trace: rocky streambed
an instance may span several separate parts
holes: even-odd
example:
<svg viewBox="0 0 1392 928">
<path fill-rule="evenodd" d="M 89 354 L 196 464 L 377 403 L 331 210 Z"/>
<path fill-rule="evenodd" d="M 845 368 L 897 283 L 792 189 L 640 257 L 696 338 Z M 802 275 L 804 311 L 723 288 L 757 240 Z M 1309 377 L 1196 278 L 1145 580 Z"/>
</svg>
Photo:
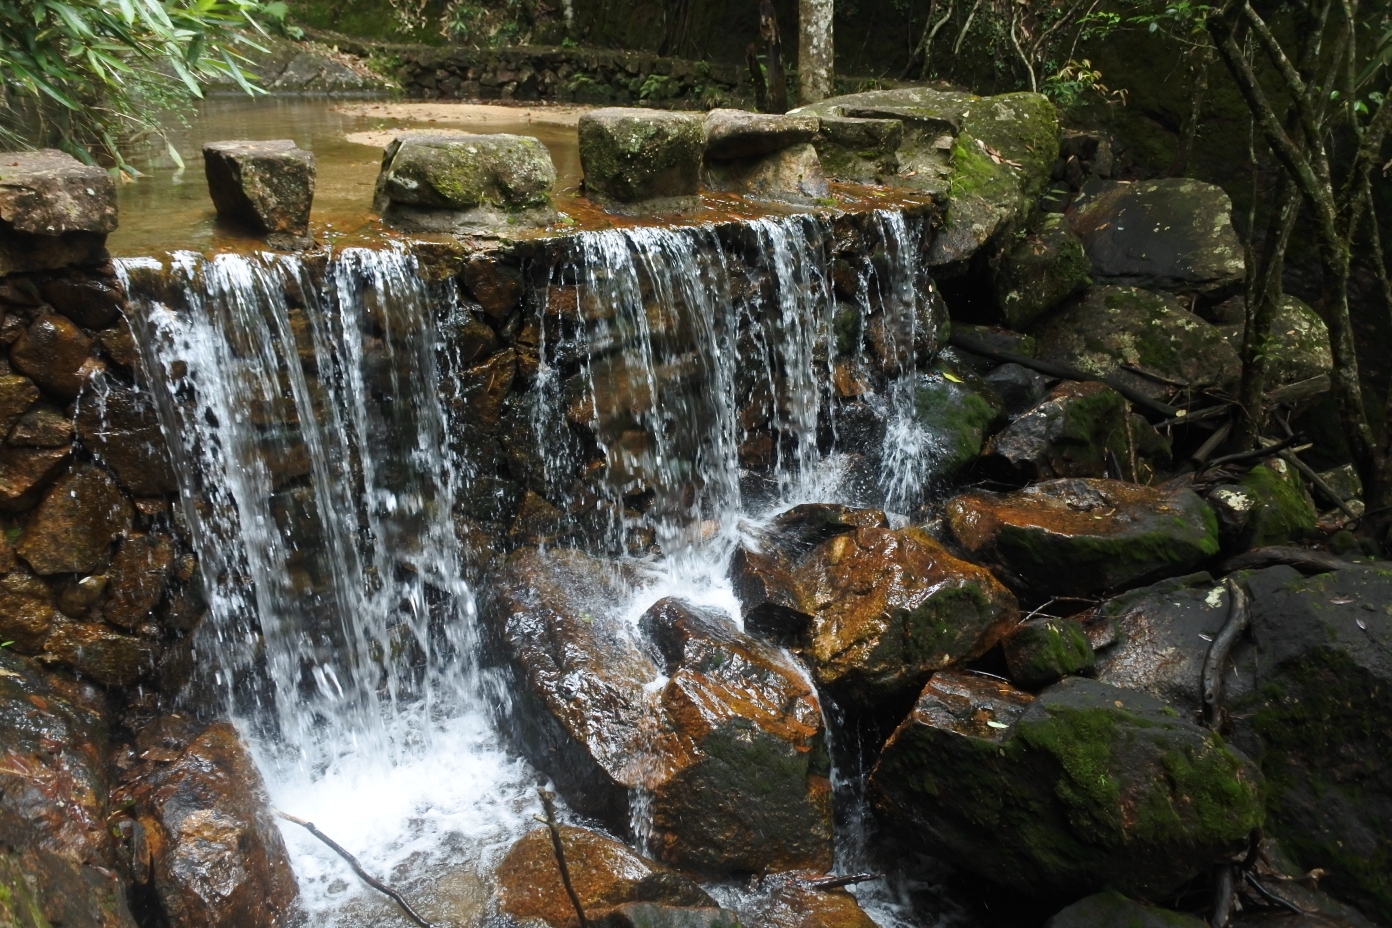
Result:
<svg viewBox="0 0 1392 928">
<path fill-rule="evenodd" d="M 587 194 L 625 220 L 602 232 L 556 229 L 544 150 L 511 144 L 405 139 L 385 157 L 378 206 L 435 233 L 388 248 L 108 261 L 102 243 L 115 224 L 110 177 L 44 153 L 0 161 L 4 538 L 0 547 L 0 924 L 35 926 L 405 924 L 329 852 L 271 809 L 300 814 L 320 790 L 315 821 L 438 924 L 716 926 L 1251 924 L 1368 925 L 1392 920 L 1392 574 L 1345 529 L 1362 506 L 1350 468 L 1314 471 L 1295 440 L 1236 457 L 1222 453 L 1243 320 L 1241 250 L 1222 190 L 1184 179 L 1123 183 L 1109 138 L 1060 130 L 1044 98 L 913 89 L 839 97 L 785 118 L 600 111 L 581 123 Z M 1329 339 L 1316 312 L 1292 298 L 1281 308 L 1269 404 L 1295 426 L 1329 384 Z M 744 204 L 738 217 L 672 218 L 713 189 Z M 560 796 L 556 831 L 536 823 L 538 785 Z M 377 807 L 401 820 L 396 832 L 353 831 Z M 268 218 L 300 201 L 272 185 Z"/>
</svg>

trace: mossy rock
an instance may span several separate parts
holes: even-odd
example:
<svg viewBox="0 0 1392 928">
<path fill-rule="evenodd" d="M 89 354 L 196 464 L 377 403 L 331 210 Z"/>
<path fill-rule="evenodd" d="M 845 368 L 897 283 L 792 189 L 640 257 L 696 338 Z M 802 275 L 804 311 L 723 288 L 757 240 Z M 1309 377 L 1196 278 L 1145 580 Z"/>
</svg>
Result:
<svg viewBox="0 0 1392 928">
<path fill-rule="evenodd" d="M 1158 398 L 1166 395 L 1172 387 L 1124 368 L 1123 364 L 1194 388 L 1211 387 L 1234 390 L 1242 368 L 1236 352 L 1215 326 L 1188 311 L 1175 297 L 1132 287 L 1098 286 L 1089 291 L 1085 297 L 1048 316 L 1035 330 L 1040 358 L 1064 364 L 1094 375 L 1113 377 L 1139 391 Z"/>
<path fill-rule="evenodd" d="M 1307 304 L 1293 296 L 1284 295 L 1273 317 L 1266 353 L 1268 360 L 1267 382 L 1268 388 L 1295 383 L 1331 373 L 1333 369 L 1332 350 L 1327 326 L 1321 317 Z M 1236 351 L 1240 351 L 1245 328 L 1244 300 L 1238 297 L 1220 305 L 1216 321 L 1220 331 Z"/>
<path fill-rule="evenodd" d="M 1314 531 L 1317 517 L 1313 503 L 1299 475 L 1283 460 L 1275 458 L 1266 463 L 1255 466 L 1240 480 L 1239 485 L 1252 499 L 1253 503 L 1249 513 L 1247 542 L 1249 546 L 1277 545 L 1297 540 Z"/>
<path fill-rule="evenodd" d="M 1262 823 L 1262 776 L 1251 761 L 1225 744 L 1219 734 L 1200 728 L 1150 696 L 1079 677 L 1068 678 L 1033 698 L 1000 682 L 965 674 L 940 673 L 927 683 L 912 713 L 890 738 L 870 779 L 877 808 L 921 842 L 924 850 L 993 881 L 1036 896 L 1058 899 L 1112 888 L 1143 899 L 1164 898 L 1215 862 L 1243 849 L 1251 830 Z"/>
<path fill-rule="evenodd" d="M 1093 649 L 1081 623 L 1073 618 L 1045 618 L 1024 623 L 1009 635 L 1003 643 L 1004 656 L 1013 682 L 1026 689 L 1034 689 L 1054 683 L 1064 676 L 1088 673 L 1093 668 L 1095 660 Z"/>
<path fill-rule="evenodd" d="M 1060 214 L 1045 214 L 1033 227 L 1004 252 L 994 270 L 995 295 L 1004 323 L 1013 328 L 1023 328 L 1073 294 L 1091 285 L 1090 266 L 1079 239 Z"/>
<path fill-rule="evenodd" d="M 1138 903 L 1112 889 L 1085 898 L 1067 907 L 1056 914 L 1046 923 L 1045 928 L 1203 928 L 1208 923 L 1191 915 Z"/>
<path fill-rule="evenodd" d="M 970 372 L 939 359 L 927 374 L 920 376 L 911 388 L 913 392 L 910 427 L 931 436 L 925 451 L 926 460 L 917 465 L 920 482 L 926 485 L 939 485 L 958 476 L 977 459 L 989 434 L 1003 422 L 1004 409 L 1000 400 L 986 383 Z"/>
<path fill-rule="evenodd" d="M 1201 562 L 1219 551 L 1216 517 L 1203 500 L 1190 490 L 1167 490 L 1106 479 L 1084 478 L 1046 481 L 1012 493 L 971 492 L 948 502 L 945 510 L 951 530 L 968 551 L 992 567 L 997 576 L 1022 595 L 1043 599 L 1057 595 L 1086 596 L 1109 590 L 1119 590 L 1191 571 Z"/>
<path fill-rule="evenodd" d="M 705 141 L 704 119 L 698 114 L 618 107 L 595 110 L 580 117 L 578 132 L 586 195 L 609 208 L 630 212 L 678 211 L 695 205 Z"/>
<path fill-rule="evenodd" d="M 1252 637 L 1257 644 L 1255 693 L 1231 705 L 1239 742 L 1259 754 L 1268 783 L 1267 827 L 1304 870 L 1317 867 L 1327 871 L 1320 887 L 1354 904 L 1376 921 L 1392 922 L 1392 706 L 1392 571 L 1371 564 L 1305 578 L 1289 567 L 1272 568 L 1250 575 Z"/>
</svg>

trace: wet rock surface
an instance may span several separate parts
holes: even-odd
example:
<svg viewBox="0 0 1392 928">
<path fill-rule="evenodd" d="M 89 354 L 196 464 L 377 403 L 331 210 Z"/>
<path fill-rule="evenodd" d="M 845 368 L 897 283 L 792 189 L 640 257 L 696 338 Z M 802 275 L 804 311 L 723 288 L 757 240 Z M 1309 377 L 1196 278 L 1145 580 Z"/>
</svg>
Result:
<svg viewBox="0 0 1392 928">
<path fill-rule="evenodd" d="M 1129 928 L 1200 928 L 1207 923 L 1196 917 L 1136 902 L 1115 891 L 1109 891 L 1089 896 L 1061 910 L 1046 923 L 1046 928 L 1116 928 L 1123 925 Z"/>
<path fill-rule="evenodd" d="M 1095 659 L 1093 649 L 1082 623 L 1073 618 L 1042 618 L 1023 623 L 1012 631 L 1003 641 L 1003 654 L 1012 681 L 1025 689 L 1036 689 L 1056 682 L 1067 675 L 1090 675 Z"/>
<path fill-rule="evenodd" d="M 511 226 L 542 226 L 556 217 L 550 198 L 556 175 L 548 150 L 535 138 L 513 135 L 411 134 L 400 136 L 387 146 L 377 184 L 376 205 L 388 224 L 408 231 L 497 233 Z"/>
<path fill-rule="evenodd" d="M 917 689 L 935 671 L 974 658 L 989 649 L 1017 619 L 1015 599 L 987 570 L 953 557 L 937 541 L 917 528 L 890 530 L 882 512 L 823 505 L 797 506 L 774 521 L 759 549 L 745 548 L 736 554 L 731 575 L 750 629 L 798 644 L 818 681 L 862 706 Z"/>
<path fill-rule="evenodd" d="M 870 779 L 877 803 L 890 819 L 907 823 L 922 845 L 989 879 L 1044 898 L 1073 897 L 1111 886 L 1141 898 L 1162 898 L 1205 870 L 1209 863 L 1241 850 L 1251 829 L 1261 821 L 1262 776 L 1249 760 L 1152 697 L 1081 678 L 1068 678 L 1034 698 L 1003 683 L 978 676 L 942 672 L 929 681 L 908 719 L 892 734 Z"/>
<path fill-rule="evenodd" d="M 32 378 L 39 385 L 66 400 L 74 399 L 83 387 L 89 372 L 88 363 L 92 355 L 93 343 L 90 337 L 64 315 L 46 314 L 37 318 L 19 337 L 10 348 L 10 360 L 16 369 Z"/>
<path fill-rule="evenodd" d="M 674 212 L 693 207 L 700 181 L 700 170 L 705 141 L 704 125 L 700 115 L 615 107 L 591 111 L 581 117 L 578 132 L 586 195 L 615 212 L 644 213 Z"/>
<path fill-rule="evenodd" d="M 143 836 L 130 847 L 136 875 L 146 875 L 172 928 L 278 928 L 292 923 L 298 889 L 257 768 L 230 723 L 218 722 L 203 728 L 181 717 L 165 717 L 152 723 L 137 739 L 144 760 L 127 771 L 112 798 L 126 806 L 131 833 Z"/>
<path fill-rule="evenodd" d="M 55 482 L 35 511 L 16 544 L 16 552 L 40 575 L 63 573 L 86 573 L 95 569 L 108 552 L 112 542 L 130 527 L 132 516 L 131 505 L 121 493 L 114 480 L 101 468 L 87 466 L 72 471 Z"/>
<path fill-rule="evenodd" d="M 1005 323 L 1013 328 L 1024 329 L 1039 317 L 1091 283 L 1090 267 L 1081 242 L 1061 214 L 1044 214 L 1028 232 L 1003 253 L 994 270 L 995 297 Z"/>
<path fill-rule="evenodd" d="M 1086 189 L 1069 214 L 1069 221 L 1083 242 L 1097 279 L 1120 284 L 1151 288 L 1212 293 L 1239 285 L 1244 273 L 1243 249 L 1231 222 L 1231 201 L 1221 188 L 1188 178 L 1172 178 L 1126 184 L 1102 181 Z"/>
<path fill-rule="evenodd" d="M 702 186 L 709 190 L 736 193 L 758 199 L 768 199 L 795 203 L 812 204 L 829 197 L 830 191 L 814 147 L 808 143 L 799 143 L 764 155 L 745 158 L 718 160 L 708 160 L 702 170 Z"/>
<path fill-rule="evenodd" d="M 714 109 L 705 116 L 705 156 L 707 160 L 723 161 L 761 156 L 814 140 L 820 126 L 817 117 L 750 113 L 742 110 Z"/>
<path fill-rule="evenodd" d="M 1307 304 L 1293 296 L 1284 293 L 1271 321 L 1270 340 L 1266 349 L 1268 384 L 1272 387 L 1296 383 L 1332 373 L 1333 363 L 1328 328 L 1321 317 Z M 1240 353 L 1245 329 L 1245 301 L 1239 296 L 1212 309 L 1211 317 L 1229 343 Z"/>
<path fill-rule="evenodd" d="M 0 153 L 0 218 L 15 232 L 46 236 L 57 236 L 74 232 L 107 234 L 116 228 L 117 218 L 114 180 L 103 168 L 84 164 L 69 154 L 52 149 L 38 151 Z"/>
<path fill-rule="evenodd" d="M 203 153 L 209 191 L 220 217 L 239 223 L 261 234 L 302 237 L 307 234 L 316 176 L 314 153 L 299 149 L 292 140 L 269 141 L 226 141 L 205 143 Z"/>
<path fill-rule="evenodd" d="M 1202 499 L 1188 489 L 1167 490 L 1105 479 L 1085 478 L 1046 481 L 1008 494 L 973 492 L 955 498 L 947 503 L 946 514 L 954 535 L 972 554 L 991 566 L 1000 578 L 1022 595 L 1046 598 L 1051 595 L 1085 595 L 1132 586 L 1190 570 L 1218 551 L 1217 520 Z"/>
</svg>

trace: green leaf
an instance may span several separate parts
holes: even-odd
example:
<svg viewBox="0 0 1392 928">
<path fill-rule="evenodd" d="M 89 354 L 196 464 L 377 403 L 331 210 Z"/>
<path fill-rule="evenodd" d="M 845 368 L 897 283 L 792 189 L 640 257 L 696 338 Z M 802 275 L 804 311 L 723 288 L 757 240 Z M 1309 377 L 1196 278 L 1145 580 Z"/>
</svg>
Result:
<svg viewBox="0 0 1392 928">
<path fill-rule="evenodd" d="M 183 171 L 186 166 L 184 161 L 178 151 L 170 141 L 166 140 L 166 150 L 171 159 L 175 164 L 178 170 Z"/>
<path fill-rule="evenodd" d="M 963 383 L 963 380 L 952 373 L 948 371 L 943 371 L 942 376 L 947 380 L 953 383 Z"/>
</svg>

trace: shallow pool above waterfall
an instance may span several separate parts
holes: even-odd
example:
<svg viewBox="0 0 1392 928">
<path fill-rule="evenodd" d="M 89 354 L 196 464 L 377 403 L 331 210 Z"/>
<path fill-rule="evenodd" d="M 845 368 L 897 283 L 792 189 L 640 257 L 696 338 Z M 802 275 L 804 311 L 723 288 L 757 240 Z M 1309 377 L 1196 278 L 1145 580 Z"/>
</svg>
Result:
<svg viewBox="0 0 1392 928">
<path fill-rule="evenodd" d="M 109 250 L 116 257 L 156 256 L 183 250 L 205 253 L 257 250 L 261 240 L 217 220 L 204 175 L 201 150 L 204 141 L 289 138 L 316 155 L 317 177 L 310 232 L 318 242 L 335 247 L 378 246 L 399 236 L 383 226 L 371 207 L 383 146 L 400 130 L 521 134 L 536 137 L 547 146 L 558 173 L 554 194 L 563 219 L 539 235 L 639 225 L 679 225 L 801 212 L 807 209 L 749 200 L 730 194 L 705 194 L 700 209 L 684 217 L 623 218 L 603 213 L 580 195 L 581 170 L 575 124 L 584 107 L 398 103 L 384 100 L 336 100 L 325 97 L 287 96 L 262 97 L 222 96 L 202 101 L 185 123 L 170 123 L 169 138 L 186 165 L 181 170 L 159 143 L 131 154 L 131 163 L 143 176 L 118 184 L 119 228 L 108 239 Z M 925 197 L 900 190 L 832 184 L 832 207 L 863 209 L 921 202 Z"/>
</svg>

